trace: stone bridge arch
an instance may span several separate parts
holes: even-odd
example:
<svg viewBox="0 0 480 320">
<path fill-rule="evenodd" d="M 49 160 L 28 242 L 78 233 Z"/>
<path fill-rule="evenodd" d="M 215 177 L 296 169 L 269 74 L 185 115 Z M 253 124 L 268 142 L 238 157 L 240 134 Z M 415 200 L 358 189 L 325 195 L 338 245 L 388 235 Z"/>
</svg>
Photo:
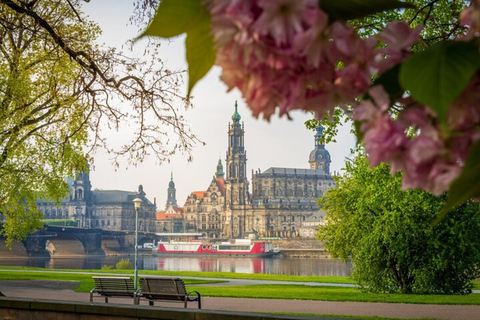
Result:
<svg viewBox="0 0 480 320">
<path fill-rule="evenodd" d="M 44 256 L 49 255 L 52 257 L 67 257 L 84 256 L 88 254 L 104 254 L 101 248 L 101 230 L 97 229 L 90 229 L 46 226 L 44 229 L 41 229 L 27 237 L 26 246 L 30 256 Z"/>
<path fill-rule="evenodd" d="M 45 239 L 45 249 L 49 254 L 51 258 L 74 257 L 82 257 L 86 255 L 85 248 L 82 242 L 77 236 L 71 235 L 61 235 Z"/>
</svg>

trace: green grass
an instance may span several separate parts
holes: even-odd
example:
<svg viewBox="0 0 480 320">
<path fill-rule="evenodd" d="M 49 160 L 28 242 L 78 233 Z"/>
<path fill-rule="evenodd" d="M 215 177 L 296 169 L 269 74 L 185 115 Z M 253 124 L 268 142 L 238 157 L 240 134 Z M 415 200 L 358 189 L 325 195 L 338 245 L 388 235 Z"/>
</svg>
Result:
<svg viewBox="0 0 480 320">
<path fill-rule="evenodd" d="M 259 280 L 282 281 L 308 282 L 325 283 L 350 284 L 354 284 L 354 281 L 350 277 L 334 276 L 303 276 L 281 275 L 259 274 L 234 273 L 222 272 L 203 272 L 181 271 L 169 271 L 147 270 L 142 270 L 139 272 L 143 275 L 173 276 L 186 277 L 217 278 L 222 279 L 240 279 Z M 89 272 L 93 273 L 126 274 L 127 270 L 110 269 L 106 270 L 91 269 L 89 270 L 59 269 L 50 269 L 26 267 L 18 267 L 0 266 L 0 272 L 2 269 L 17 270 L 27 270 L 52 271 L 65 273 L 66 272 Z"/>
<path fill-rule="evenodd" d="M 335 301 L 375 302 L 396 303 L 439 304 L 451 304 L 480 305 L 480 294 L 463 295 L 417 295 L 364 293 L 357 289 L 331 286 L 309 286 L 288 284 L 288 281 L 298 281 L 321 282 L 326 279 L 331 282 L 340 277 L 309 277 L 295 276 L 243 274 L 227 273 L 147 271 L 142 270 L 139 275 L 159 275 L 185 277 L 218 278 L 218 281 L 210 280 L 184 279 L 187 286 L 195 284 L 197 286 L 188 288 L 199 291 L 203 296 L 250 298 L 293 299 L 312 300 Z M 73 281 L 78 282 L 79 286 L 74 291 L 87 292 L 94 286 L 92 275 L 97 274 L 132 274 L 133 270 L 55 270 L 48 270 L 40 268 L 16 267 L 0 267 L 0 280 L 50 280 Z M 287 281 L 283 285 L 263 285 L 202 287 L 200 284 L 220 282 L 225 278 Z M 477 280 L 474 285 L 478 288 L 480 284 Z M 342 283 L 350 283 L 348 278 Z M 8 271 L 4 269 L 10 269 L 18 271 Z M 88 272 L 85 275 L 79 272 Z"/>
<path fill-rule="evenodd" d="M 15 271 L 4 271 L 0 270 L 0 280 L 54 280 L 72 282 L 77 282 L 79 286 L 75 288 L 75 291 L 80 292 L 89 292 L 94 286 L 94 282 L 92 278 L 92 274 L 67 273 L 55 272 L 34 272 L 24 271 L 20 273 Z M 184 279 L 185 285 L 197 284 L 195 285 L 202 284 L 221 283 L 226 281 L 205 280 L 197 279 Z M 131 270 L 119 270 L 123 273 L 132 273 Z"/>
<path fill-rule="evenodd" d="M 428 304 L 451 304 L 474 305 L 480 305 L 480 294 L 460 295 L 418 295 L 365 293 L 355 288 L 336 287 L 330 286 L 318 287 L 295 285 L 264 285 L 260 286 L 251 285 L 253 286 L 195 287 L 195 289 L 205 296 L 226 297 L 251 298 L 289 299 L 308 300 L 339 301 L 368 302 L 401 303 Z"/>
<path fill-rule="evenodd" d="M 299 313 L 278 312 L 280 313 L 273 313 L 271 314 L 290 315 L 297 315 L 304 316 L 328 318 L 354 319 L 371 320 L 405 320 L 405 318 L 397 318 L 385 317 L 371 316 L 341 315 L 321 314 Z M 439 320 L 441 319 L 431 318 L 407 318 L 410 320 Z"/>
</svg>

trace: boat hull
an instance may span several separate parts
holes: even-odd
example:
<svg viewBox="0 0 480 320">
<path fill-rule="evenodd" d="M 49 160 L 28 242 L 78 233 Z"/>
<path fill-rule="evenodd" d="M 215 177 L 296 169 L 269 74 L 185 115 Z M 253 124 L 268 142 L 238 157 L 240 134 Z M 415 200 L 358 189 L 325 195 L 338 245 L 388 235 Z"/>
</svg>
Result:
<svg viewBox="0 0 480 320">
<path fill-rule="evenodd" d="M 279 253 L 274 251 L 269 247 L 270 244 L 264 242 L 244 243 L 225 243 L 211 244 L 191 242 L 170 242 L 168 243 L 159 243 L 157 248 L 152 252 L 157 255 L 181 255 L 204 256 L 235 256 L 246 257 L 244 256 L 253 257 L 271 257 Z"/>
</svg>

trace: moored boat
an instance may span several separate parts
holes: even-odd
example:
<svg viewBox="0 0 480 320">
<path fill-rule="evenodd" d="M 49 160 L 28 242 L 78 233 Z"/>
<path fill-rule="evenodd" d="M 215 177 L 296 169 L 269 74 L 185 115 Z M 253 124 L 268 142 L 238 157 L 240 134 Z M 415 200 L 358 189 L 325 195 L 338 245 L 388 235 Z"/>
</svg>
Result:
<svg viewBox="0 0 480 320">
<path fill-rule="evenodd" d="M 206 242 L 199 240 L 181 241 L 159 242 L 157 248 L 153 250 L 153 254 L 166 255 L 214 255 L 237 256 L 248 256 L 263 257 L 272 256 L 279 253 L 279 250 L 274 250 L 271 243 L 263 241 L 254 241 L 247 239 L 231 239 L 233 240 L 220 242 Z"/>
</svg>

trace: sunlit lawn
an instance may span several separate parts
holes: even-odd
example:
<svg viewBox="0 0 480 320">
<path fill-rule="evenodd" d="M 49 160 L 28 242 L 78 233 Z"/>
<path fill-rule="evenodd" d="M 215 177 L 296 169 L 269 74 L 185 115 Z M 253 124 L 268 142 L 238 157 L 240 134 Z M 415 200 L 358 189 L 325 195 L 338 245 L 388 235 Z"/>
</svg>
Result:
<svg viewBox="0 0 480 320">
<path fill-rule="evenodd" d="M 283 284 L 279 285 L 253 285 L 231 286 L 202 286 L 202 284 L 223 282 L 226 278 L 245 279 L 308 282 L 351 283 L 351 279 L 344 277 L 312 277 L 254 274 L 195 272 L 182 272 L 148 271 L 141 270 L 140 275 L 157 275 L 187 277 L 218 278 L 218 280 L 202 280 L 183 278 L 188 287 L 198 291 L 205 296 L 255 298 L 290 299 L 336 301 L 377 302 L 404 303 L 445 304 L 463 304 L 480 305 L 480 294 L 463 295 L 418 295 L 384 294 L 365 293 L 355 288 L 350 288 L 331 286 L 312 286 Z M 94 287 L 92 275 L 100 273 L 121 274 L 133 274 L 133 270 L 54 270 L 38 268 L 14 267 L 0 267 L 0 280 L 50 280 L 73 281 L 80 283 L 74 291 L 87 292 Z M 480 283 L 476 282 L 476 288 L 480 287 Z M 10 269 L 19 271 L 8 271 L 4 269 Z"/>
</svg>

